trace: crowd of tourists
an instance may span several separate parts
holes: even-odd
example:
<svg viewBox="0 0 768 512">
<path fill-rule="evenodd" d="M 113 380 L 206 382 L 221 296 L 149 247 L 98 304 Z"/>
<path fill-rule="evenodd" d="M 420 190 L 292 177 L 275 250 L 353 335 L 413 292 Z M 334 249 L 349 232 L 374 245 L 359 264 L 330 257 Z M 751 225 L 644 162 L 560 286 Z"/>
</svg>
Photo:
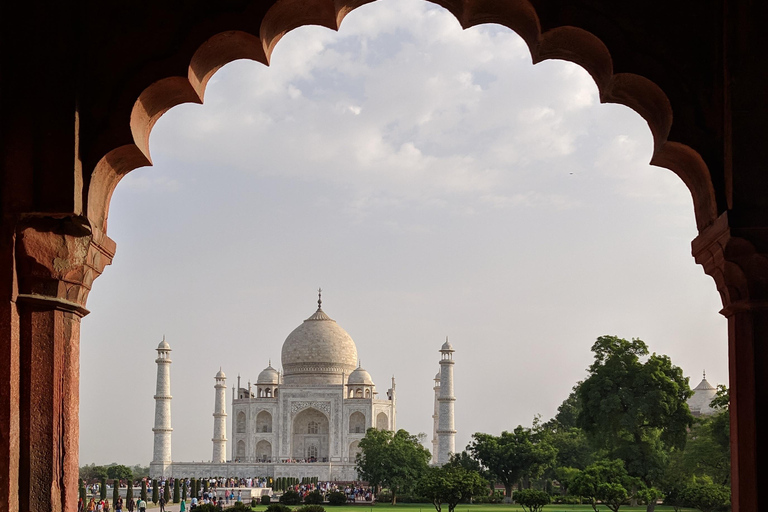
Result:
<svg viewBox="0 0 768 512">
<path fill-rule="evenodd" d="M 269 486 L 269 479 L 264 477 L 231 478 L 211 477 L 198 480 L 208 485 L 201 485 L 202 490 L 199 496 L 191 496 L 191 478 L 180 479 L 179 484 L 182 489 L 186 487 L 187 491 L 186 495 L 191 497 L 189 511 L 200 505 L 209 503 L 226 505 L 243 500 L 241 488 L 264 488 Z M 109 499 L 96 499 L 101 490 L 99 484 L 86 485 L 86 489 L 94 496 L 88 500 L 81 498 L 78 503 L 78 512 L 145 512 L 147 505 L 146 501 L 140 499 L 128 498 L 125 502 L 121 496 L 111 505 Z M 304 498 L 312 492 L 317 491 L 324 495 L 333 492 L 343 492 L 350 502 L 374 500 L 370 487 L 351 483 L 325 482 L 295 484 L 291 489 L 298 493 Z M 174 489 L 176 478 L 160 478 L 158 482 L 158 488 L 160 512 L 165 512 L 165 503 L 172 503 L 172 496 L 165 496 L 166 483 L 168 488 Z M 140 488 L 143 483 L 151 490 L 152 481 L 147 477 L 131 483 Z M 186 512 L 186 502 L 182 499 L 179 512 Z"/>
</svg>

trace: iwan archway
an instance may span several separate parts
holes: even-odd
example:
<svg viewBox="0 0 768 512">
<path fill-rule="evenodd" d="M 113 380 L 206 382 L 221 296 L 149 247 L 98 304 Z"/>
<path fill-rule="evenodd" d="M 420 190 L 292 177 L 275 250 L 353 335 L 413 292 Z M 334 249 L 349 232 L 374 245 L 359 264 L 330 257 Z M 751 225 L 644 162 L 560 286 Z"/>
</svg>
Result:
<svg viewBox="0 0 768 512">
<path fill-rule="evenodd" d="M 106 236 L 109 199 L 120 178 L 136 167 L 149 164 L 148 139 L 153 124 L 168 108 L 185 101 L 201 102 L 206 82 L 219 67 L 235 59 L 247 58 L 266 63 L 281 36 L 298 25 L 317 24 L 337 29 L 345 15 L 363 2 L 298 1 L 244 2 L 174 8 L 153 3 L 122 8 L 85 2 L 71 4 L 45 3 L 45 10 L 17 4 L 18 16 L 0 16 L 4 40 L 2 114 L 2 284 L 6 299 L 1 313 L 2 379 L 0 441 L 0 510 L 76 510 L 79 325 L 93 281 L 114 256 L 115 244 Z M 603 101 L 623 103 L 645 117 L 654 136 L 653 163 L 674 170 L 691 190 L 699 234 L 692 247 L 696 259 L 716 281 L 729 325 L 734 511 L 757 511 L 767 507 L 758 489 L 766 487 L 766 406 L 768 391 L 759 383 L 768 363 L 763 341 L 768 333 L 768 218 L 765 140 L 768 130 L 761 121 L 766 113 L 764 53 L 768 42 L 757 21 L 765 18 L 766 6 L 754 4 L 649 2 L 639 8 L 614 2 L 440 1 L 466 27 L 481 23 L 498 23 L 514 29 L 528 44 L 534 61 L 560 57 L 580 64 L 595 78 Z"/>
</svg>

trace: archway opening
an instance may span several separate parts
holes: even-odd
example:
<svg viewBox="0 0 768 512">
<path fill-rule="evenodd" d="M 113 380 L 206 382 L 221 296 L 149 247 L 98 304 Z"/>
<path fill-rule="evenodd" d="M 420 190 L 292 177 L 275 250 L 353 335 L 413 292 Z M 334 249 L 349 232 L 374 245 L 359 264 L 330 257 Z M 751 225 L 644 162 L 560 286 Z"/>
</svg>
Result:
<svg viewBox="0 0 768 512">
<path fill-rule="evenodd" d="M 695 305 L 711 313 L 718 309 L 710 281 L 686 259 L 685 268 L 671 262 L 673 250 L 687 253 L 694 226 L 673 230 L 677 222 L 684 222 L 674 215 L 652 226 L 641 226 L 637 219 L 653 215 L 655 208 L 643 209 L 641 203 L 656 203 L 654 207 L 684 212 L 690 222 L 690 204 L 685 201 L 665 203 L 669 198 L 659 198 L 655 189 L 645 189 L 651 181 L 634 181 L 627 169 L 640 174 L 656 172 L 636 164 L 648 160 L 650 143 L 646 128 L 633 113 L 625 119 L 628 125 L 645 131 L 646 139 L 635 140 L 625 133 L 617 133 L 602 150 L 594 150 L 587 160 L 595 165 L 588 166 L 577 160 L 567 164 L 577 146 L 590 143 L 587 135 L 579 135 L 578 130 L 592 133 L 565 115 L 558 115 L 555 107 L 582 109 L 596 107 L 596 93 L 589 77 L 575 66 L 562 66 L 561 63 L 544 63 L 537 69 L 553 69 L 560 66 L 552 75 L 571 85 L 579 85 L 573 89 L 586 95 L 557 99 L 560 93 L 547 88 L 553 86 L 547 83 L 539 87 L 541 95 L 551 94 L 556 100 L 540 109 L 528 108 L 517 111 L 517 115 L 502 112 L 484 113 L 479 118 L 497 121 L 485 127 L 474 125 L 490 139 L 499 127 L 520 122 L 527 130 L 507 132 L 498 141 L 503 143 L 472 153 L 470 158 L 453 157 L 437 161 L 445 165 L 445 173 L 430 174 L 429 159 L 437 153 L 429 150 L 428 131 L 438 132 L 439 124 L 453 129 L 438 134 L 435 145 L 448 144 L 462 147 L 462 130 L 473 125 L 450 122 L 459 110 L 472 108 L 472 90 L 491 91 L 503 77 L 488 74 L 496 65 L 503 65 L 497 60 L 489 69 L 471 69 L 468 76 L 460 73 L 425 82 L 433 87 L 433 96 L 456 94 L 448 99 L 462 108 L 455 109 L 415 109 L 422 116 L 406 127 L 390 126 L 397 120 L 374 134 L 371 145 L 366 147 L 354 132 L 367 133 L 358 127 L 336 128 L 339 142 L 335 148 L 356 149 L 354 162 L 358 164 L 383 148 L 383 164 L 392 168 L 382 174 L 376 168 L 341 168 L 338 175 L 330 173 L 324 152 L 332 153 L 333 145 L 325 145 L 319 130 L 310 130 L 308 139 L 294 145 L 291 143 L 290 116 L 283 111 L 272 117 L 268 108 L 260 109 L 266 118 L 264 130 L 269 131 L 277 120 L 288 121 L 288 126 L 278 130 L 279 139 L 285 141 L 281 147 L 284 156 L 296 158 L 289 150 L 296 147 L 307 148 L 315 168 L 305 174 L 295 170 L 308 167 L 307 162 L 297 166 L 297 160 L 279 163 L 276 155 L 254 157 L 251 154 L 237 165 L 237 154 L 232 149 L 237 142 L 259 140 L 258 148 L 270 146 L 270 141 L 245 136 L 227 138 L 216 132 L 217 114 L 192 123 L 187 113 L 195 109 L 180 108 L 167 116 L 169 119 L 178 114 L 182 122 L 164 136 L 170 150 L 156 150 L 155 169 L 139 171 L 128 177 L 121 187 L 140 201 L 152 202 L 153 197 L 164 203 L 164 211 L 142 211 L 126 204 L 112 209 L 115 216 L 114 229 L 118 218 L 142 226 L 136 233 L 144 233 L 147 227 L 160 218 L 196 226 L 180 237 L 193 237 L 201 232 L 211 236 L 205 241 L 234 259 L 272 269 L 278 260 L 296 258 L 296 249 L 303 249 L 314 262 L 318 259 L 318 253 L 326 252 L 345 255 L 335 266 L 330 257 L 319 266 L 333 269 L 323 271 L 323 279 L 335 281 L 356 291 L 340 301 L 337 307 L 362 327 L 366 322 L 375 324 L 373 317 L 364 317 L 367 310 L 377 309 L 379 316 L 413 320 L 424 316 L 428 300 L 426 292 L 413 292 L 413 289 L 432 291 L 444 299 L 435 301 L 437 312 L 427 314 L 432 320 L 420 323 L 416 320 L 405 342 L 392 350 L 401 353 L 414 349 L 413 360 L 436 362 L 436 347 L 426 343 L 415 348 L 408 345 L 411 338 L 421 341 L 438 337 L 434 331 L 446 326 L 467 342 L 478 340 L 484 347 L 496 349 L 491 339 L 537 339 L 551 342 L 549 350 L 531 343 L 513 345 L 499 360 L 526 360 L 538 372 L 557 366 L 569 368 L 565 373 L 570 375 L 555 383 L 544 382 L 557 398 L 547 406 L 551 412 L 588 363 L 587 347 L 599 333 L 616 332 L 624 337 L 640 336 L 657 348 L 655 340 L 663 339 L 658 350 L 665 351 L 675 337 L 687 339 L 679 354 L 672 354 L 676 363 L 703 337 L 692 334 L 691 326 L 673 323 L 682 315 L 672 302 L 691 304 L 676 291 L 669 291 L 670 274 L 696 274 L 699 290 L 704 289 L 714 298 Z M 302 73 L 319 73 L 322 66 L 313 65 L 312 58 L 325 62 L 334 51 L 322 52 L 331 47 L 328 36 L 337 37 L 319 29 L 302 29 L 288 35 L 276 49 L 272 70 L 254 71 L 255 67 L 242 71 L 247 78 L 258 76 L 257 82 L 267 89 L 272 85 L 281 90 L 280 102 L 302 102 L 297 111 L 328 119 L 326 110 L 312 109 L 310 103 L 301 101 L 311 95 L 316 100 L 321 88 L 312 88 L 302 81 Z M 237 216 L 249 218 L 248 226 L 258 225 L 263 231 L 257 233 L 275 232 L 278 243 L 285 244 L 283 253 L 270 253 L 252 241 L 241 247 L 228 240 L 213 224 L 206 223 L 207 212 L 201 217 L 171 206 L 171 201 L 165 201 L 181 189 L 190 193 L 185 201 L 208 205 L 215 196 L 231 196 L 230 209 L 224 209 L 217 216 L 234 223 Z M 136 253 L 146 251 L 155 258 L 161 257 L 145 247 L 139 249 L 139 236 L 122 236 L 112 228 L 110 234 L 122 243 L 120 259 L 142 268 L 155 280 L 159 275 L 203 276 L 196 284 L 202 290 L 214 290 L 214 280 L 225 280 L 231 289 L 242 290 L 241 279 L 203 272 L 198 266 L 177 265 L 177 269 L 147 270 L 146 262 Z M 341 269 L 353 261 L 375 261 L 374 253 L 386 242 L 396 240 L 399 235 L 425 252 L 418 255 L 418 250 L 394 260 L 402 275 L 386 275 L 391 284 L 382 286 L 364 268 L 354 271 L 354 280 Z M 333 252 L 331 243 L 320 250 L 306 250 L 306 238 L 318 224 L 341 227 L 337 231 L 352 232 L 365 242 L 354 250 Z M 295 214 L 294 222 L 279 226 L 277 216 L 291 217 L 291 211 L 280 210 L 280 204 L 269 198 L 269 194 L 248 196 L 261 186 L 270 193 L 289 187 L 297 196 L 297 203 L 306 202 L 313 207 Z M 549 170 L 563 170 L 549 174 L 542 189 L 521 186 L 527 183 L 515 181 L 504 186 L 493 180 L 496 174 L 526 176 L 537 171 L 525 159 L 536 160 L 537 158 L 546 162 Z M 497 390 L 509 385 L 509 376 L 502 367 L 489 368 L 488 357 L 474 357 L 469 350 L 465 356 L 466 369 L 483 370 L 488 379 L 483 385 Z M 405 105 L 389 102 L 388 105 L 358 104 L 354 95 L 339 103 L 340 115 L 358 118 L 368 111 L 389 108 L 404 111 L 413 108 L 416 101 Z M 668 288 L 664 293 L 636 301 L 637 297 L 626 297 L 622 290 L 635 290 L 637 281 L 630 280 L 626 274 L 637 272 L 638 267 L 647 272 L 642 279 Z M 298 56 L 288 67 L 279 67 L 281 49 L 285 45 L 287 59 L 302 45 L 294 43 L 290 39 L 304 33 L 316 33 L 321 50 Z M 278 324 L 293 324 L 296 309 L 286 310 L 286 304 L 295 304 L 304 298 L 297 293 L 283 296 L 275 309 L 266 309 L 261 314 Z M 200 397 L 209 391 L 204 377 L 182 387 L 191 391 L 187 400 L 181 392 L 174 392 L 174 410 L 192 401 L 197 412 L 201 407 Z M 176 336 L 182 340 L 198 335 L 206 341 L 219 337 L 222 324 L 179 326 Z M 221 161 L 228 151 L 236 156 L 222 161 L 232 164 L 227 193 L 213 187 L 220 180 L 211 178 L 212 161 Z M 196 300 L 173 285 L 150 298 L 158 311 L 173 298 L 193 307 Z M 354 179 L 357 171 L 372 183 L 366 193 L 364 187 L 336 202 L 331 192 Z M 145 333 L 131 332 L 130 339 L 118 337 L 124 343 L 146 338 L 152 331 L 163 332 L 168 316 L 160 315 L 145 324 Z M 219 318 L 251 317 L 253 313 L 246 305 L 231 304 L 211 316 Z M 596 323 L 592 330 L 584 326 L 573 329 L 576 317 L 585 315 L 572 307 L 579 302 L 591 305 L 591 317 Z M 432 403 L 429 391 L 425 392 L 417 376 L 401 375 L 400 386 L 426 397 L 426 403 Z M 458 36 L 477 40 L 503 38 L 506 30 L 483 32 L 484 27 L 458 33 Z M 216 139 L 223 149 L 215 158 L 202 159 L 199 149 L 207 137 Z M 495 155 L 504 167 L 472 167 L 472 159 L 484 151 Z M 527 59 L 526 50 L 520 41 L 509 43 L 506 65 L 512 67 L 514 59 Z M 398 68 L 405 60 L 399 57 L 414 58 L 419 51 L 390 54 L 390 65 L 377 76 L 384 75 Z M 587 217 L 583 227 L 573 216 L 573 209 L 593 209 L 608 204 L 608 210 Z M 505 422 L 526 422 L 535 411 L 533 403 L 521 403 L 519 418 L 504 418 Z M 189 368 L 199 362 L 178 350 L 174 353 L 176 368 Z M 254 111 L 244 112 L 239 119 L 239 129 L 263 121 Z M 408 222 L 421 202 L 436 205 L 434 209 L 428 210 L 420 222 Z M 463 58 L 454 59 L 472 62 L 484 58 L 479 46 L 458 54 Z M 670 231 L 662 231 L 677 242 L 659 250 L 653 243 L 659 238 L 664 223 Z M 249 288 L 241 293 L 254 301 L 263 291 L 277 289 L 276 282 L 270 282 L 264 289 Z M 217 97 L 215 82 L 209 86 L 209 103 L 214 106 L 228 95 L 223 88 Z M 612 229 L 607 217 L 619 217 L 619 209 L 629 210 L 621 229 Z M 302 71 L 277 84 L 269 80 L 290 72 L 291 66 L 306 66 L 310 71 Z M 452 222 L 449 239 L 439 239 L 434 235 L 441 222 Z M 514 252 L 540 242 L 535 258 L 527 259 Z M 106 289 L 111 278 L 104 274 L 92 298 L 92 308 L 98 310 L 99 285 Z M 617 296 L 630 301 L 619 307 L 599 300 L 600 295 Z M 251 165 L 261 173 L 257 187 L 242 173 Z M 581 354 L 574 361 L 563 348 L 570 344 L 581 344 Z M 225 69 L 213 81 L 225 81 L 227 73 L 245 69 L 244 62 Z M 680 187 L 671 175 L 653 183 L 662 183 L 661 189 Z M 462 280 L 448 282 L 444 277 L 458 275 L 453 269 L 472 269 Z M 247 203 L 259 203 L 257 214 L 238 214 Z M 429 181 L 447 183 L 449 186 L 438 194 L 429 189 Z M 390 374 L 391 368 L 382 363 L 370 367 L 374 374 Z M 722 331 L 723 322 L 697 322 L 711 331 Z M 84 361 L 88 377 L 100 375 L 98 365 Z M 591 285 L 577 284 L 577 275 L 593 272 Z M 528 307 L 533 296 L 544 297 L 548 307 Z M 401 180 L 415 195 L 397 194 L 396 182 Z M 179 246 L 183 254 L 200 254 L 201 246 Z M 563 193 L 571 187 L 582 197 L 581 203 L 571 203 L 572 196 Z M 164 176 L 162 168 L 165 162 L 174 161 L 178 168 Z M 534 155 L 523 158 L 515 154 L 523 146 L 534 150 Z M 498 94 L 491 103 L 500 108 L 510 95 Z M 632 311 L 638 318 L 624 324 L 616 319 Z M 581 246 L 577 242 L 585 237 L 595 237 L 592 248 Z M 379 217 L 372 230 L 366 219 L 386 211 L 386 218 Z M 415 277 L 404 293 L 393 285 Z M 464 201 L 464 188 L 475 192 L 477 201 Z M 226 326 L 231 340 L 238 339 L 237 325 Z M 403 35 L 396 28 L 382 37 L 398 40 Z M 438 23 L 438 31 L 424 30 L 423 33 L 450 34 L 446 27 Z M 592 189 L 597 179 L 606 179 L 612 186 Z M 447 44 L 453 36 L 441 35 L 432 45 Z M 488 222 L 493 216 L 505 219 L 506 227 Z M 317 280 L 319 275 L 304 271 L 302 280 Z M 203 181 L 202 190 L 187 188 L 192 181 Z M 622 271 L 611 265 L 612 260 L 625 259 Z M 147 237 L 156 245 L 164 240 L 159 233 Z M 482 427 L 469 424 L 460 427 L 463 432 L 474 431 Z M 669 275 L 649 275 L 663 270 L 664 261 L 668 263 Z M 272 339 L 282 339 L 286 333 L 276 327 Z M 373 346 L 383 346 L 385 340 L 370 336 Z M 421 420 L 421 426 L 413 430 L 429 431 L 428 420 Z M 456 318 L 474 318 L 474 323 L 461 325 Z M 545 121 L 536 132 L 530 120 Z M 146 364 L 144 358 L 137 359 L 137 364 L 127 363 L 130 368 Z M 150 429 L 151 411 L 145 411 L 144 419 Z M 84 413 L 88 414 L 88 404 L 97 400 L 84 399 Z M 514 249 L 504 245 L 503 240 L 515 240 Z M 188 137 L 184 144 L 173 144 L 175 138 Z M 325 238 L 333 238 L 333 230 L 323 230 Z M 152 366 L 143 381 L 152 382 Z M 188 439 L 206 439 L 195 431 Z M 596 238 L 601 230 L 611 233 L 605 238 Z M 626 233 L 634 233 L 632 243 L 626 243 Z M 407 180 L 412 172 L 418 178 L 415 184 Z M 532 106 L 534 97 L 520 97 Z M 287 233 L 300 234 L 293 243 Z M 504 273 L 502 269 L 517 268 L 519 272 Z M 280 273 L 280 278 L 287 279 L 290 269 Z M 482 253 L 484 257 L 472 261 L 470 256 Z M 529 317 L 530 325 L 524 330 L 524 317 Z M 90 444 L 90 435 L 81 444 L 84 448 Z M 454 266 L 441 266 L 436 264 L 453 261 Z M 526 224 L 536 224 L 529 232 L 524 229 Z M 428 19 L 439 17 L 428 9 Z M 584 172 L 597 169 L 599 177 Z M 464 143 L 464 147 L 472 149 L 474 141 Z M 652 260 L 660 250 L 664 255 L 660 259 Z M 416 409 L 409 411 L 413 418 L 419 417 Z M 180 372 L 174 372 L 174 382 L 178 382 Z M 200 431 L 209 430 L 209 425 L 200 425 Z M 483 287 L 495 277 L 494 286 Z M 407 32 L 406 43 L 415 32 Z M 540 357 L 540 353 L 554 354 L 546 358 Z M 265 219 L 255 224 L 250 218 Z M 457 250 L 458 244 L 471 250 Z M 551 315 L 556 313 L 558 322 L 553 322 Z M 391 300 L 379 301 L 382 294 Z M 265 91 L 249 91 L 257 96 Z M 596 125 L 606 121 L 591 119 Z M 344 207 L 332 210 L 334 203 Z M 493 269 L 492 273 L 484 273 L 482 269 Z M 331 176 L 327 182 L 318 177 Z M 166 117 L 157 126 L 163 128 Z M 178 427 L 174 435 L 183 435 Z M 523 193 L 513 193 L 519 186 Z M 534 266 L 534 259 L 544 265 Z M 287 175 L 294 181 L 281 179 Z M 439 207 L 452 203 L 455 207 Z M 523 143 L 514 143 L 518 136 Z M 171 229 L 162 232 L 168 237 Z M 562 289 L 566 283 L 573 288 Z M 359 230 L 355 230 L 355 223 L 359 223 Z"/>
</svg>

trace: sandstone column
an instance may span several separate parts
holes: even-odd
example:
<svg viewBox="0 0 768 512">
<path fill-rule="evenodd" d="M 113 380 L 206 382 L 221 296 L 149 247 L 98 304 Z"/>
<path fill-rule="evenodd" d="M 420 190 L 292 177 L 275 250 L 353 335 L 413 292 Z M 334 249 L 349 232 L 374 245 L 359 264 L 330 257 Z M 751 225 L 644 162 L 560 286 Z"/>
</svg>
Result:
<svg viewBox="0 0 768 512">
<path fill-rule="evenodd" d="M 768 372 L 768 252 L 768 228 L 742 228 L 731 226 L 728 213 L 724 213 L 692 242 L 694 258 L 715 281 L 724 306 L 721 312 L 728 320 L 731 459 L 732 487 L 732 506 L 734 511 L 753 512 L 766 509 L 765 484 L 768 480 L 768 469 L 763 462 L 768 459 L 768 439 L 764 434 L 768 429 L 768 389 L 765 385 L 765 376 Z"/>
<path fill-rule="evenodd" d="M 78 498 L 79 404 L 79 349 L 80 319 L 88 313 L 85 306 L 93 281 L 111 261 L 115 250 L 114 243 L 104 235 L 92 229 L 85 218 L 74 216 L 57 218 L 41 216 L 22 218 L 17 226 L 15 241 L 15 266 L 18 283 L 14 299 L 19 320 L 10 324 L 18 335 L 18 356 L 6 352 L 12 372 L 9 389 L 4 390 L 13 406 L 6 411 L 5 404 L 10 402 L 3 397 L 3 442 L 11 443 L 15 448 L 11 453 L 19 462 L 10 461 L 10 478 L 3 473 L 3 500 L 0 509 L 47 512 L 54 511 L 76 511 Z"/>
</svg>

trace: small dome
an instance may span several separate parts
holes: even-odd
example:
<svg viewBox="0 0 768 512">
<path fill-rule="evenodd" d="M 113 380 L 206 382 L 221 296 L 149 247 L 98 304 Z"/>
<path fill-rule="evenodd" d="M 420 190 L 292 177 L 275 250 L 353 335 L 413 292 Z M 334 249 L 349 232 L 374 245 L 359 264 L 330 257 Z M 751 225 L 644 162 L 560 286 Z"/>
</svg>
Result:
<svg viewBox="0 0 768 512">
<path fill-rule="evenodd" d="M 279 374 L 276 369 L 272 367 L 270 362 L 269 366 L 262 371 L 259 375 L 257 379 L 257 384 L 279 384 Z"/>
<path fill-rule="evenodd" d="M 215 378 L 218 379 L 226 379 L 226 375 L 224 373 L 221 368 L 220 368 L 219 372 L 216 374 Z"/>
<path fill-rule="evenodd" d="M 444 344 L 442 345 L 441 350 L 442 351 L 446 351 L 453 352 L 454 350 L 447 338 Z"/>
<path fill-rule="evenodd" d="M 436 381 L 440 381 L 440 373 L 438 372 L 435 376 L 434 380 Z"/>
<path fill-rule="evenodd" d="M 166 342 L 164 336 L 163 339 L 160 343 L 157 348 L 157 350 L 171 351 L 170 345 Z"/>
<path fill-rule="evenodd" d="M 347 383 L 350 385 L 364 385 L 373 386 L 374 384 L 370 375 L 367 371 L 360 366 L 349 375 Z"/>
<path fill-rule="evenodd" d="M 694 390 L 694 394 L 687 401 L 687 403 L 691 412 L 694 416 L 705 416 L 710 415 L 717 411 L 710 406 L 711 401 L 715 398 L 717 392 L 716 388 L 709 383 L 704 375 L 703 379 Z"/>
</svg>

